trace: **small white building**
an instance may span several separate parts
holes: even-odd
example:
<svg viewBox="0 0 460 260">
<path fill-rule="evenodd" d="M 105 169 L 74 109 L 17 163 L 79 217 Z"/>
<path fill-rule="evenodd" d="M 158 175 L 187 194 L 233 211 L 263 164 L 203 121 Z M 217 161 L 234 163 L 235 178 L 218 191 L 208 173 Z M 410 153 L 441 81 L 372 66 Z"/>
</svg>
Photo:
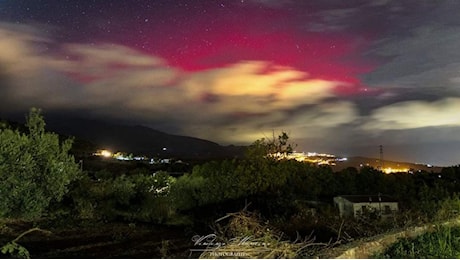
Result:
<svg viewBox="0 0 460 260">
<path fill-rule="evenodd" d="M 334 205 L 339 209 L 340 217 L 357 217 L 361 215 L 369 212 L 373 212 L 377 213 L 380 217 L 387 217 L 391 215 L 399 210 L 398 205 L 398 201 L 388 196 L 384 195 L 343 195 L 334 197 Z"/>
</svg>

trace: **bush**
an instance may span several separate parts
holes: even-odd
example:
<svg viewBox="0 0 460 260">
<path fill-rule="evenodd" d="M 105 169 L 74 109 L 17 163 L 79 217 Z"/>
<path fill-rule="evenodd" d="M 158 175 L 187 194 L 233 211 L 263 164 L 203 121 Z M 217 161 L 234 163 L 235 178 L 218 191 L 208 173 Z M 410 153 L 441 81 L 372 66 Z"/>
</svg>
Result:
<svg viewBox="0 0 460 260">
<path fill-rule="evenodd" d="M 16 130 L 6 129 L 0 129 L 0 199 L 0 217 L 32 219 L 42 216 L 51 204 L 61 200 L 68 190 L 68 186 L 77 176 L 79 172 L 79 166 L 68 152 L 72 145 L 72 140 L 68 139 L 60 143 L 58 134 L 45 132 L 45 123 L 39 109 L 31 109 L 26 124 L 30 134 L 23 134 Z"/>
<path fill-rule="evenodd" d="M 169 188 L 174 179 L 167 174 L 160 172 L 153 175 L 147 174 L 122 175 L 114 178 L 106 179 L 91 180 L 88 176 L 81 178 L 75 188 L 71 193 L 75 208 L 80 218 L 91 218 L 108 220 L 119 219 L 130 221 L 134 220 L 141 221 L 152 221 L 160 223 L 166 220 L 171 213 L 171 206 L 167 197 L 169 193 Z"/>
</svg>

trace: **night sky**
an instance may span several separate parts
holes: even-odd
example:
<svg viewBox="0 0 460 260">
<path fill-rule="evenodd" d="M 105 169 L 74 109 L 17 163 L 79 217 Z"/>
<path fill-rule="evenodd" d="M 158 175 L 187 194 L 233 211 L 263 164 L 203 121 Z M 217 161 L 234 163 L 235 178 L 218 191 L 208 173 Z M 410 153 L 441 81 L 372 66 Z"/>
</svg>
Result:
<svg viewBox="0 0 460 260">
<path fill-rule="evenodd" d="M 361 155 L 379 157 L 378 145 L 383 145 L 386 159 L 445 165 L 460 164 L 460 15 L 460 1 L 404 0 L 279 0 L 195 0 L 131 1 L 91 0 L 0 0 L 0 115 L 25 114 L 31 106 L 42 107 L 46 115 L 56 113 L 134 124 L 140 124 L 170 133 L 199 137 L 223 144 L 246 144 L 275 132 L 286 131 L 299 151 L 326 152 L 344 156 Z"/>
</svg>

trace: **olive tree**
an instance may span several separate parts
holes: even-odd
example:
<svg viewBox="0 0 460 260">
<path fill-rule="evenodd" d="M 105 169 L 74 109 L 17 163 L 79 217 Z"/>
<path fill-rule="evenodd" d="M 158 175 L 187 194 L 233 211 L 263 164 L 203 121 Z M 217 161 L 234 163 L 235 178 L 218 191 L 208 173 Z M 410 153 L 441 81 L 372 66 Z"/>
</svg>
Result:
<svg viewBox="0 0 460 260">
<path fill-rule="evenodd" d="M 26 118 L 26 125 L 28 129 L 28 134 L 3 127 L 0 132 L 0 218 L 14 218 L 33 219 L 43 215 L 51 203 L 60 201 L 67 191 L 67 186 L 79 175 L 79 166 L 68 152 L 71 148 L 73 140 L 69 139 L 60 142 L 57 134 L 45 132 L 45 122 L 39 109 L 32 108 Z"/>
</svg>

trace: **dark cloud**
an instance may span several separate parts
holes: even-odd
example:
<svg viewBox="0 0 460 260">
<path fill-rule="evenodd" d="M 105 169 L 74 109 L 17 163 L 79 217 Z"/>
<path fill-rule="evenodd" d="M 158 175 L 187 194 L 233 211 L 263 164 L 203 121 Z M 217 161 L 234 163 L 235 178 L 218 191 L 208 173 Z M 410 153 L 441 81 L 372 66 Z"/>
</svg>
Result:
<svg viewBox="0 0 460 260">
<path fill-rule="evenodd" d="M 441 95 L 457 93 L 458 80 L 457 73 L 459 68 L 460 54 L 455 50 L 460 42 L 460 22 L 457 11 L 460 7 L 460 1 L 421 1 L 415 7 L 418 11 L 412 10 L 409 15 L 400 16 L 395 20 L 390 21 L 391 28 L 373 48 L 369 51 L 368 55 L 382 58 L 387 61 L 374 71 L 364 76 L 365 82 L 374 86 L 381 86 L 389 88 L 422 88 L 426 91 L 440 91 Z"/>
</svg>

